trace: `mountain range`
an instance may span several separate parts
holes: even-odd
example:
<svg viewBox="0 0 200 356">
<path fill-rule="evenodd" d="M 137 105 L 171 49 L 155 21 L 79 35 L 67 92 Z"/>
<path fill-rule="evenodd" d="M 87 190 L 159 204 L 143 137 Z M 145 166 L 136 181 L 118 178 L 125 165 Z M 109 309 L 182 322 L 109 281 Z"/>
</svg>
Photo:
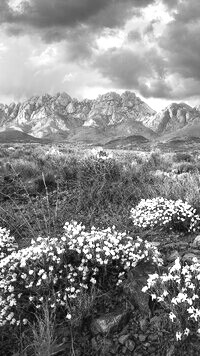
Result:
<svg viewBox="0 0 200 356">
<path fill-rule="evenodd" d="M 173 103 L 159 113 L 157 113 L 132 92 L 126 91 L 120 95 L 114 92 L 110 92 L 99 96 L 94 100 L 87 99 L 80 101 L 73 99 L 66 93 L 59 93 L 54 96 L 47 94 L 40 96 L 35 96 L 22 103 L 12 103 L 9 105 L 0 104 L 0 142 L 17 141 L 24 141 L 41 142 L 42 140 L 76 142 L 83 142 L 95 144 L 108 145 L 112 142 L 116 145 L 125 140 L 128 142 L 137 141 L 143 142 L 150 141 L 167 141 L 179 138 L 188 137 L 200 137 L 200 105 L 193 108 L 184 103 Z"/>
</svg>

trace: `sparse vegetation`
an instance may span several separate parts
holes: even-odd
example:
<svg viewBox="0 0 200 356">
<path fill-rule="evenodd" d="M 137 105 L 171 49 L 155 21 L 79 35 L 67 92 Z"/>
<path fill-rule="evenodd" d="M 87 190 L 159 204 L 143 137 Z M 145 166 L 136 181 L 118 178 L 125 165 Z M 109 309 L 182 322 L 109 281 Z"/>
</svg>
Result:
<svg viewBox="0 0 200 356">
<path fill-rule="evenodd" d="M 65 355 L 78 355 L 81 346 L 84 355 L 94 355 L 91 344 L 89 326 L 92 320 L 103 312 L 112 311 L 118 306 L 127 308 L 127 296 L 122 292 L 131 271 L 142 262 L 154 264 L 156 269 L 155 278 L 143 286 L 143 291 L 154 296 L 163 311 L 163 320 L 169 314 L 168 332 L 175 345 L 174 355 L 178 355 L 177 342 L 187 342 L 188 338 L 199 334 L 199 316 L 183 308 L 180 293 L 184 294 L 184 280 L 180 290 L 176 276 L 186 270 L 195 286 L 195 307 L 197 312 L 199 296 L 198 274 L 193 275 L 193 269 L 199 270 L 199 264 L 190 264 L 178 259 L 164 274 L 161 265 L 165 266 L 162 243 L 156 247 L 153 239 L 164 239 L 166 233 L 173 239 L 174 234 L 189 240 L 199 229 L 200 179 L 198 167 L 198 154 L 165 154 L 158 150 L 150 152 L 115 151 L 111 152 L 100 149 L 64 147 L 53 147 L 32 145 L 16 146 L 11 150 L 5 146 L 0 149 L 1 164 L 0 181 L 0 298 L 0 330 L 1 334 L 0 345 L 3 356 L 9 356 L 15 353 L 19 356 Z M 192 314 L 195 320 L 189 318 L 185 324 L 182 317 L 188 313 Z M 187 287 L 187 303 L 192 298 L 188 284 Z M 8 337 L 8 333 L 12 333 L 12 348 Z M 172 308 L 172 300 L 178 299 L 177 304 Z M 174 279 L 170 280 L 172 274 Z"/>
</svg>

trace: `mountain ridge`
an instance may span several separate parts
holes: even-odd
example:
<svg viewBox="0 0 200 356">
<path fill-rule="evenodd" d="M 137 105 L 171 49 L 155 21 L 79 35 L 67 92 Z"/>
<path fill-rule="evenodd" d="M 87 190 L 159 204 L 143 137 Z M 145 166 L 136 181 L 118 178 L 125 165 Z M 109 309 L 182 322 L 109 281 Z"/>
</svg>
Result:
<svg viewBox="0 0 200 356">
<path fill-rule="evenodd" d="M 184 103 L 172 103 L 160 112 L 157 113 L 143 101 L 133 92 L 127 91 L 121 94 L 114 92 L 110 92 L 98 96 L 95 100 L 87 99 L 79 100 L 72 98 L 65 92 L 54 95 L 45 94 L 41 96 L 34 96 L 22 103 L 12 103 L 9 105 L 0 104 L 0 132 L 4 132 L 8 130 L 16 130 L 39 139 L 45 139 L 58 141 L 62 140 L 70 142 L 82 142 L 106 144 L 107 142 L 133 136 L 139 137 L 140 136 L 148 140 L 165 141 L 177 137 L 194 135 L 195 126 L 200 128 L 200 106 L 192 107 Z M 196 133 L 196 137 L 200 136 L 199 128 Z"/>
<path fill-rule="evenodd" d="M 156 112 L 133 93 L 127 91 L 120 95 L 114 92 L 107 93 L 103 95 L 99 95 L 97 99 L 92 100 L 86 99 L 80 101 L 73 99 L 66 93 L 59 93 L 54 96 L 47 94 L 40 96 L 35 96 L 22 103 L 6 105 L 0 104 L 0 123 L 1 131 L 6 130 L 13 127 L 32 136 L 39 138 L 63 138 L 73 142 L 77 140 L 83 141 L 87 141 L 89 135 L 89 141 L 93 141 L 93 135 L 98 142 L 98 135 L 103 142 L 109 139 L 120 135 L 135 134 L 141 134 L 148 138 L 154 137 L 155 133 L 150 129 L 144 126 L 142 122 L 143 117 L 148 118 Z"/>
</svg>

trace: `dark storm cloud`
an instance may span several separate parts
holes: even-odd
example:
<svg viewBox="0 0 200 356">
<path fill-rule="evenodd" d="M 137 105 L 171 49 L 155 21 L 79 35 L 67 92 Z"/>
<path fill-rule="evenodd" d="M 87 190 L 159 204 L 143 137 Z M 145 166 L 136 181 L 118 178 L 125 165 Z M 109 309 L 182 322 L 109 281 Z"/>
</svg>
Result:
<svg viewBox="0 0 200 356">
<path fill-rule="evenodd" d="M 147 98 L 151 97 L 162 98 L 166 98 L 168 99 L 173 98 L 173 91 L 170 85 L 166 83 L 165 79 L 163 79 L 159 78 L 159 79 L 154 80 L 151 82 L 151 86 L 146 85 L 145 83 L 141 83 L 140 86 L 140 94 Z"/>
<path fill-rule="evenodd" d="M 98 57 L 95 62 L 95 67 L 98 68 L 103 76 L 109 79 L 119 88 L 126 88 L 130 89 L 139 85 L 138 81 L 141 75 L 149 75 L 149 65 L 147 61 L 142 59 L 137 53 L 134 53 L 130 50 L 122 50 L 120 49 L 116 50 L 110 49 L 103 54 Z"/>
<path fill-rule="evenodd" d="M 147 87 L 144 85 L 145 81 L 150 80 L 155 77 L 159 83 L 164 81 L 165 70 L 164 61 L 159 55 L 156 50 L 148 50 L 142 53 L 128 49 L 118 49 L 116 50 L 110 49 L 96 59 L 95 66 L 100 71 L 102 75 L 110 80 L 117 87 L 122 89 L 141 90 L 148 96 L 154 96 L 156 89 L 154 88 L 147 91 Z M 160 92 L 160 97 L 165 96 L 167 90 L 165 88 L 165 94 L 164 91 Z"/>
<path fill-rule="evenodd" d="M 167 59 L 167 70 L 170 75 L 177 75 L 183 80 L 187 80 L 187 87 L 183 87 L 183 95 L 196 95 L 200 93 L 200 44 L 199 40 L 200 28 L 200 4 L 199 0 L 185 1 L 181 2 L 177 8 L 177 12 L 173 20 L 168 24 L 162 37 L 160 38 L 159 43 L 160 47 L 162 48 Z"/>
<path fill-rule="evenodd" d="M 180 1 L 181 0 L 162 0 L 163 3 L 167 6 L 169 10 L 176 8 Z"/>
<path fill-rule="evenodd" d="M 128 18 L 129 18 L 140 9 L 154 2 L 154 0 L 28 0 L 24 0 L 21 4 L 21 12 L 15 11 L 8 6 L 8 0 L 1 0 L 0 24 L 3 23 L 8 35 L 13 36 L 19 36 L 23 34 L 39 34 L 43 41 L 49 43 L 62 41 L 66 41 L 67 58 L 80 60 L 90 58 L 96 45 L 95 42 L 101 31 L 107 28 L 112 29 L 119 28 L 124 25 Z"/>
<path fill-rule="evenodd" d="M 0 0 L 3 1 L 0 7 L 2 11 L 0 21 L 6 23 L 14 23 L 20 25 L 28 25 L 37 28 L 68 27 L 73 27 L 80 24 L 92 24 L 95 26 L 104 26 L 113 27 L 121 25 L 130 13 L 131 8 L 141 8 L 146 6 L 155 1 L 153 0 L 36 0 L 26 1 L 24 0 L 21 6 L 22 10 L 21 13 L 14 11 L 8 7 L 8 4 L 6 0 Z"/>
<path fill-rule="evenodd" d="M 72 30 L 68 36 L 67 37 L 71 39 L 67 41 L 66 46 L 66 56 L 70 61 L 74 61 L 78 62 L 81 61 L 88 60 L 92 58 L 93 52 L 97 47 L 95 40 L 96 35 L 86 29 L 78 28 L 73 31 Z"/>
<path fill-rule="evenodd" d="M 199 0 L 192 0 L 189 2 L 185 0 L 182 2 L 181 2 L 178 8 L 177 15 L 176 13 L 175 19 L 177 23 L 188 24 L 194 23 L 200 19 L 200 4 Z"/>
</svg>

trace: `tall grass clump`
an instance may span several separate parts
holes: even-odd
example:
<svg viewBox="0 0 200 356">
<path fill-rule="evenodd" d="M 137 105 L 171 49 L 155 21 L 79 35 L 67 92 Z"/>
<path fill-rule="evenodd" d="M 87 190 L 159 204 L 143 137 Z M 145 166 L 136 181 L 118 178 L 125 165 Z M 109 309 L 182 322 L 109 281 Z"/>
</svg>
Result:
<svg viewBox="0 0 200 356">
<path fill-rule="evenodd" d="M 162 175 L 159 177 L 155 178 L 156 196 L 162 196 L 167 199 L 171 199 L 176 200 L 180 199 L 187 202 L 191 205 L 197 209 L 198 213 L 200 213 L 199 207 L 200 203 L 200 196 L 199 192 L 200 186 L 200 177 L 198 173 L 185 173 L 180 175 L 174 174 Z"/>
<path fill-rule="evenodd" d="M 51 235 L 57 233 L 61 233 L 64 222 L 74 219 L 79 222 L 83 222 L 86 227 L 90 229 L 93 225 L 103 228 L 114 224 L 118 229 L 122 230 L 131 228 L 129 214 L 130 208 L 144 198 L 152 198 L 156 193 L 156 189 L 155 180 L 148 170 L 135 169 L 128 161 L 124 163 L 114 158 L 108 153 L 101 150 L 93 151 L 82 157 L 70 155 L 64 158 L 62 154 L 61 160 L 55 155 L 48 156 L 49 161 L 47 163 L 44 155 L 40 156 L 43 160 L 43 167 L 37 160 L 36 163 L 40 169 L 40 175 L 29 179 L 24 176 L 19 176 L 12 165 L 10 174 L 9 181 L 3 181 L 0 187 L 0 198 L 2 202 L 0 219 L 3 226 L 9 229 L 16 235 L 31 239 L 35 235 L 39 234 L 43 236 Z M 36 158 L 38 157 L 35 151 Z"/>
<path fill-rule="evenodd" d="M 55 329 L 55 317 L 51 312 L 51 315 L 48 307 L 45 303 L 42 308 L 42 312 L 40 316 L 36 314 L 36 322 L 34 322 L 31 326 L 31 332 L 29 338 L 29 344 L 27 340 L 26 341 L 27 344 L 25 349 L 30 352 L 30 349 L 33 356 L 52 356 L 55 352 L 57 344 L 57 341 Z"/>
</svg>

